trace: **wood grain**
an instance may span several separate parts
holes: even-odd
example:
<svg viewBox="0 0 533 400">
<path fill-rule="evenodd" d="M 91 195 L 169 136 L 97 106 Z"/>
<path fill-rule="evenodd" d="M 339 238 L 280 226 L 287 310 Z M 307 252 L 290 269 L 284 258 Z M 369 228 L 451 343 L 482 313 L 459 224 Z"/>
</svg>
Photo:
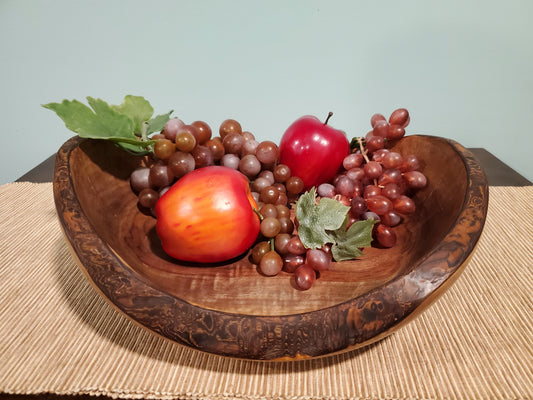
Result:
<svg viewBox="0 0 533 400">
<path fill-rule="evenodd" d="M 57 154 L 54 178 L 54 196 L 62 227 L 82 270 L 107 299 L 128 316 L 150 330 L 178 343 L 215 354 L 258 360 L 296 359 L 321 356 L 361 347 L 388 335 L 425 309 L 455 280 L 468 261 L 483 228 L 488 204 L 488 189 L 485 175 L 471 153 L 454 141 L 430 136 L 409 136 L 396 143 L 395 148 L 403 154 L 415 154 L 422 162 L 429 185 L 414 196 L 418 211 L 396 229 L 399 241 L 393 249 L 368 248 L 360 259 L 335 264 L 331 271 L 323 272 L 310 291 L 295 290 L 291 275 L 285 273 L 269 278 L 260 275 L 245 255 L 226 263 L 210 266 L 178 263 L 163 253 L 154 229 L 156 219 L 139 211 L 128 181 L 130 172 L 145 161 L 133 156 L 106 142 L 73 138 L 66 142 Z"/>
</svg>

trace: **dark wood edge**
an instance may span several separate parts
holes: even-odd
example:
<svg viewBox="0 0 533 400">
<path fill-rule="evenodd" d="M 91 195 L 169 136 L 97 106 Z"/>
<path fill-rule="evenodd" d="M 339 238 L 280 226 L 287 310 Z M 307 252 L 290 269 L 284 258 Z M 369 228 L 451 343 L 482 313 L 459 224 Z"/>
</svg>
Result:
<svg viewBox="0 0 533 400">
<path fill-rule="evenodd" d="M 477 241 L 482 230 L 488 202 L 488 191 L 485 175 L 472 154 L 453 141 L 446 141 L 462 156 L 468 171 L 468 194 L 455 226 L 438 246 L 408 274 L 351 301 L 332 307 L 303 314 L 282 316 L 253 316 L 227 313 L 200 308 L 149 286 L 120 260 L 98 236 L 88 220 L 75 196 L 69 168 L 69 155 L 80 144 L 80 139 L 75 137 L 65 143 L 57 154 L 54 184 L 54 196 L 61 224 L 85 273 L 107 299 L 129 317 L 158 334 L 180 344 L 213 354 L 257 360 L 294 360 L 329 355 L 361 347 L 387 336 L 399 327 L 403 321 L 422 311 L 436 295 L 450 284 L 450 278 L 462 268 L 473 247 L 464 248 L 464 243 Z M 134 306 L 131 302 L 131 292 L 141 293 Z M 102 264 L 108 266 L 107 274 L 102 274 L 98 270 Z M 329 339 L 316 344 L 313 338 L 325 336 Z M 431 140 L 445 140 L 434 136 Z"/>
<path fill-rule="evenodd" d="M 533 185 L 533 183 L 504 163 L 484 148 L 467 148 L 474 155 L 478 162 L 482 167 L 486 174 L 489 186 L 528 186 Z M 16 180 L 16 182 L 26 182 L 24 181 L 39 183 L 52 182 L 53 178 L 55 161 L 55 154 L 48 158 Z"/>
</svg>

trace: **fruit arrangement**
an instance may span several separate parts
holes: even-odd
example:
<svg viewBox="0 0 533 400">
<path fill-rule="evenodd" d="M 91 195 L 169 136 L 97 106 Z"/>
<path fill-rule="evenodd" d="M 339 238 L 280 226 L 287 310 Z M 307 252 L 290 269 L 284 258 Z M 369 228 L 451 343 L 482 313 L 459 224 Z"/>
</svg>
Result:
<svg viewBox="0 0 533 400">
<path fill-rule="evenodd" d="M 407 109 L 394 110 L 388 119 L 382 114 L 374 114 L 370 120 L 371 130 L 365 135 L 349 140 L 344 132 L 333 128 L 329 123 L 332 113 L 323 121 L 311 116 L 304 116 L 289 126 L 278 145 L 270 140 L 260 141 L 233 119 L 222 121 L 216 134 L 204 120 L 188 124 L 168 113 L 153 117 L 153 108 L 143 97 L 127 96 L 121 106 L 110 105 L 99 99 L 87 97 L 90 108 L 75 100 L 43 105 L 55 112 L 69 128 L 82 137 L 112 141 L 126 151 L 146 156 L 146 165 L 132 172 L 130 180 L 132 190 L 137 195 L 139 208 L 155 217 L 157 233 L 163 248 L 168 255 L 182 261 L 211 264 L 225 262 L 246 254 L 262 275 L 273 276 L 284 272 L 293 276 L 296 286 L 303 290 L 309 289 L 322 272 L 334 267 L 334 263 L 359 257 L 365 247 L 374 246 L 389 248 L 397 243 L 395 227 L 416 210 L 412 196 L 413 192 L 426 186 L 427 180 L 416 157 L 388 150 L 391 144 L 403 137 L 410 120 Z"/>
</svg>

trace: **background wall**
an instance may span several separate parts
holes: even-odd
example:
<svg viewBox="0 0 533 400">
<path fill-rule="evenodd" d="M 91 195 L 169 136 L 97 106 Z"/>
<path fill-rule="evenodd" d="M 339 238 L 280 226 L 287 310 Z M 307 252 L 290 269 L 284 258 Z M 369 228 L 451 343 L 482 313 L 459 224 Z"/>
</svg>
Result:
<svg viewBox="0 0 533 400">
<path fill-rule="evenodd" d="M 468 147 L 484 147 L 529 179 L 533 180 L 532 134 L 533 94 L 533 4 L 532 0 L 484 1 L 380 1 L 221 1 L 23 0 L 0 0 L 0 115 L 2 119 L 3 154 L 0 158 L 0 184 L 12 181 L 54 153 L 72 134 L 55 114 L 39 105 L 64 99 L 85 100 L 86 96 L 98 97 L 118 105 L 126 94 L 144 95 L 159 113 L 175 110 L 174 114 L 187 122 L 203 119 L 216 129 L 225 118 L 235 118 L 261 140 L 279 140 L 287 126 L 304 113 L 324 118 L 331 109 L 335 114 L 329 124 L 346 131 L 351 137 L 368 132 L 370 116 L 378 111 L 387 115 L 397 107 L 407 107 L 412 116 L 408 134 L 422 133 L 453 138 Z"/>
</svg>

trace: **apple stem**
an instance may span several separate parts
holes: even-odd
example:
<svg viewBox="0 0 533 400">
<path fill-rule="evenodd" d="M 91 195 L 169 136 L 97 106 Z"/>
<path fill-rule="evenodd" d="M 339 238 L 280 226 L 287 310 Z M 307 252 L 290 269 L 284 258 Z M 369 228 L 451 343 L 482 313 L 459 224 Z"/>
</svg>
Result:
<svg viewBox="0 0 533 400">
<path fill-rule="evenodd" d="M 259 218 L 261 222 L 264 218 L 263 216 L 260 212 L 256 207 L 252 207 L 253 210 Z"/>
<path fill-rule="evenodd" d="M 328 125 L 327 124 L 329 120 L 333 114 L 334 113 L 330 111 L 328 114 L 328 115 L 324 123 L 324 125 Z"/>
</svg>

